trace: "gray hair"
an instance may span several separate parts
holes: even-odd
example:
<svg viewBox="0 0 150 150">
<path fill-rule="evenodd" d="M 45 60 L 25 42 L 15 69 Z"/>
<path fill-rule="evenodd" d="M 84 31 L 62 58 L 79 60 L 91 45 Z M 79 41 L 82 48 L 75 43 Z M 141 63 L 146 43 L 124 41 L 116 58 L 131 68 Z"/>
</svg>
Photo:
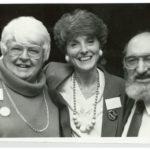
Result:
<svg viewBox="0 0 150 150">
<path fill-rule="evenodd" d="M 38 20 L 31 16 L 22 16 L 17 18 L 16 18 L 10 21 L 4 28 L 1 35 L 1 41 L 0 46 L 2 54 L 3 56 L 8 50 L 7 45 L 9 41 L 15 40 L 16 41 L 24 42 L 28 44 L 29 43 L 40 44 L 44 51 L 44 61 L 45 61 L 49 58 L 50 52 L 50 48 L 51 40 L 50 35 L 47 30 L 46 28 L 41 21 Z"/>
</svg>

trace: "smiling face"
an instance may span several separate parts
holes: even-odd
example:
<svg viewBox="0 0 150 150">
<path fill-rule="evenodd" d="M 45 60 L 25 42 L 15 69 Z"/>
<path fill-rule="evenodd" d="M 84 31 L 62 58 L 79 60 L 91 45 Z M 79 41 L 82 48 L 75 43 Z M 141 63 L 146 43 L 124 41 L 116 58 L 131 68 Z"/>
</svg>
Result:
<svg viewBox="0 0 150 150">
<path fill-rule="evenodd" d="M 7 44 L 8 51 L 4 54 L 4 56 L 3 60 L 4 64 L 7 68 L 9 70 L 15 75 L 20 78 L 20 79 L 25 80 L 29 82 L 34 82 L 38 73 L 42 67 L 44 61 L 43 60 L 43 51 L 41 47 L 37 45 L 29 44 L 31 45 L 27 44 L 20 43 L 13 41 L 12 41 Z"/>
<path fill-rule="evenodd" d="M 138 35 L 132 39 L 131 40 L 128 45 L 127 48 L 126 54 L 126 58 L 129 58 L 130 64 L 134 64 L 137 66 L 133 69 L 128 69 L 127 67 L 128 77 L 133 79 L 133 80 L 137 82 L 141 82 L 145 83 L 150 82 L 150 33 L 143 33 L 139 35 Z"/>
<path fill-rule="evenodd" d="M 93 69 L 96 68 L 97 62 L 99 58 L 99 54 L 100 46 L 99 41 L 95 38 L 88 36 L 79 36 L 69 42 L 67 44 L 66 51 L 67 49 L 67 54 L 69 57 L 70 63 L 74 66 L 77 71 L 88 71 Z"/>
<path fill-rule="evenodd" d="M 124 65 L 127 72 L 126 91 L 129 97 L 133 98 L 134 99 L 146 99 L 144 100 L 150 99 L 150 77 L 150 33 L 146 32 L 143 33 L 138 35 L 131 39 L 128 44 L 126 50 L 126 65 Z"/>
</svg>

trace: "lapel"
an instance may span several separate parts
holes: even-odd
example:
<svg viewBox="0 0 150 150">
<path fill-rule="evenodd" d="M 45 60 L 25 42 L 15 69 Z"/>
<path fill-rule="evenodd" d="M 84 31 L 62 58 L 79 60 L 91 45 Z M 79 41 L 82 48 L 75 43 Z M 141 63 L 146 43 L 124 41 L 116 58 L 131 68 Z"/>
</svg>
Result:
<svg viewBox="0 0 150 150">
<path fill-rule="evenodd" d="M 114 109 L 112 109 L 117 115 L 117 119 L 112 121 L 112 120 L 109 119 L 108 115 L 108 111 L 106 107 L 106 101 L 104 100 L 117 97 L 120 97 L 121 101 L 121 105 L 123 106 L 125 104 L 122 104 L 122 100 L 124 99 L 124 95 L 123 91 L 121 94 L 120 90 L 112 77 L 112 76 L 105 71 L 103 70 L 104 71 L 105 79 L 105 84 L 103 100 L 103 112 L 102 127 L 102 131 L 101 136 L 104 137 L 112 137 L 116 136 L 118 127 L 119 120 L 123 119 L 122 118 L 122 113 L 123 115 L 122 108 L 122 107 Z"/>
</svg>

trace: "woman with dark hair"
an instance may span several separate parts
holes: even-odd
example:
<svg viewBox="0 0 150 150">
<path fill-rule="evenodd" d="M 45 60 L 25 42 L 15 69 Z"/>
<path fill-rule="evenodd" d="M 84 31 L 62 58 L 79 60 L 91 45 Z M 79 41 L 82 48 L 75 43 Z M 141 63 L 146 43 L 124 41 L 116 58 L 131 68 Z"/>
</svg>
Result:
<svg viewBox="0 0 150 150">
<path fill-rule="evenodd" d="M 65 117 L 64 112 L 69 112 L 70 117 L 68 121 L 70 122 L 72 131 L 71 136 L 76 137 L 96 137 L 121 136 L 121 122 L 122 122 L 124 107 L 123 109 L 124 101 L 124 81 L 120 78 L 110 74 L 105 71 L 102 67 L 98 65 L 98 59 L 102 56 L 103 52 L 102 50 L 106 41 L 108 32 L 107 28 L 102 19 L 92 13 L 85 10 L 80 10 L 78 9 L 71 13 L 64 14 L 56 24 L 54 28 L 54 37 L 57 45 L 65 54 L 65 58 L 68 63 L 67 64 L 52 62 L 47 66 L 46 71 L 48 85 L 49 89 L 53 89 L 51 94 L 55 95 L 57 104 L 64 103 L 64 105 L 60 105 L 62 113 Z M 66 116 L 64 120 L 67 120 Z"/>
</svg>

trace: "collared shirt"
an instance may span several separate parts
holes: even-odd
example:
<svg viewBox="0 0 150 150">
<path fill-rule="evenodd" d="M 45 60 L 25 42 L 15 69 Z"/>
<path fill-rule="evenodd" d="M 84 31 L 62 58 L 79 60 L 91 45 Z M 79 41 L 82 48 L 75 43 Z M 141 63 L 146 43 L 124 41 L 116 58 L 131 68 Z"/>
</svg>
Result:
<svg viewBox="0 0 150 150">
<path fill-rule="evenodd" d="M 148 101 L 143 102 L 145 103 L 145 106 L 146 108 L 143 113 L 142 122 L 139 130 L 138 137 L 146 137 L 150 136 L 150 102 Z M 132 118 L 133 117 L 136 106 L 136 103 L 135 103 L 132 109 L 126 124 L 124 128 L 124 130 L 122 136 L 122 137 L 126 137 L 128 132 L 128 131 Z"/>
<path fill-rule="evenodd" d="M 103 103 L 103 94 L 105 82 L 104 76 L 103 72 L 98 69 L 99 76 L 100 82 L 100 86 L 99 91 L 97 104 L 96 111 L 96 123 L 93 129 L 88 133 L 83 133 L 78 129 L 76 127 L 73 120 L 73 110 L 74 106 L 73 101 L 73 85 L 72 83 L 73 75 L 65 81 L 61 87 L 59 89 L 60 94 L 61 94 L 66 101 L 68 105 L 69 109 L 70 117 L 70 122 L 72 130 L 72 136 L 79 137 L 85 137 L 89 136 L 96 137 L 100 137 L 101 135 L 102 121 Z M 76 83 L 76 103 L 77 111 L 81 124 L 87 124 L 92 120 L 94 104 L 95 100 L 95 94 L 90 97 L 91 98 L 85 99 L 85 98 L 81 91 L 79 86 L 77 82 Z"/>
</svg>

